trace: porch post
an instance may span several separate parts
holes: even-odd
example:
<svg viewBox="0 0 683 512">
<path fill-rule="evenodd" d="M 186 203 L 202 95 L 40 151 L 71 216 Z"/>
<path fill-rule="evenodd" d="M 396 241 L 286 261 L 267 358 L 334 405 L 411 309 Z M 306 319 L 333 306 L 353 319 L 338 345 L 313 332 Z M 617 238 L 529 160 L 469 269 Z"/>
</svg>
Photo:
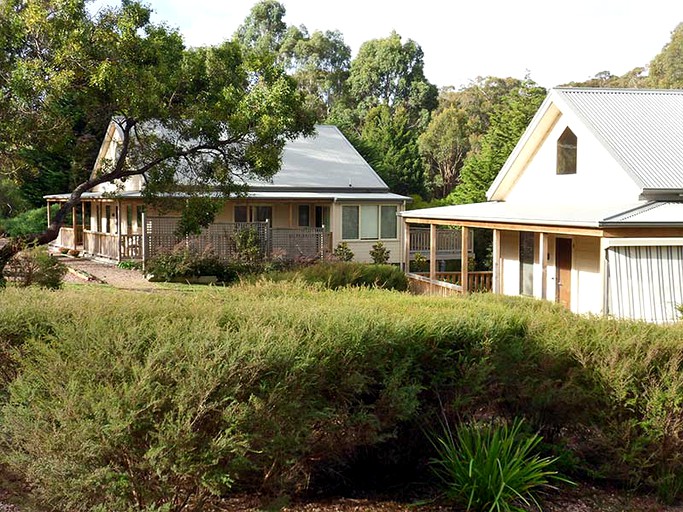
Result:
<svg viewBox="0 0 683 512">
<path fill-rule="evenodd" d="M 498 229 L 493 230 L 492 264 L 493 262 L 492 289 L 493 293 L 500 293 L 500 232 Z"/>
<path fill-rule="evenodd" d="M 144 208 L 141 215 L 142 227 L 141 233 L 142 243 L 141 253 L 142 259 L 142 269 L 144 274 L 146 268 L 147 254 L 147 235 L 146 214 Z M 142 207 L 139 204 L 137 207 L 138 208 Z"/>
<path fill-rule="evenodd" d="M 319 234 L 320 250 L 320 260 L 324 262 L 325 256 L 325 237 L 326 239 L 325 233 L 326 233 L 325 229 L 325 225 L 326 224 L 322 223 L 321 228 L 321 230 Z"/>
<path fill-rule="evenodd" d="M 404 272 L 409 274 L 410 270 L 409 264 L 410 262 L 410 227 L 409 223 L 403 220 L 403 234 L 404 238 L 403 243 L 403 252 L 402 259 L 404 267 Z"/>
<path fill-rule="evenodd" d="M 47 200 L 47 225 L 49 226 L 51 223 L 51 201 L 49 200 Z"/>
<path fill-rule="evenodd" d="M 461 235 L 461 282 L 463 293 L 466 294 L 469 292 L 468 263 L 468 259 L 469 253 L 468 248 L 469 228 L 463 225 L 461 228 L 462 237 Z"/>
<path fill-rule="evenodd" d="M 76 234 L 77 230 L 77 222 L 76 207 L 72 207 L 72 220 L 73 240 L 72 249 L 75 251 L 77 248 L 77 238 Z"/>
<path fill-rule="evenodd" d="M 430 285 L 430 290 L 433 292 L 435 289 L 434 282 L 436 279 L 436 264 L 437 242 L 437 226 L 434 224 L 430 224 L 430 265 L 429 278 L 431 282 Z"/>
<path fill-rule="evenodd" d="M 539 248 L 539 254 L 540 258 L 542 275 L 541 276 L 541 298 L 546 300 L 547 296 L 547 275 L 548 253 L 548 233 L 540 233 Z"/>
<path fill-rule="evenodd" d="M 122 260 L 121 255 L 121 243 L 122 239 L 121 234 L 121 204 L 119 199 L 116 204 L 115 209 L 116 207 L 116 218 L 117 240 L 117 261 L 119 262 Z"/>
<path fill-rule="evenodd" d="M 600 240 L 599 265 L 599 269 L 601 277 L 601 314 L 606 315 L 610 313 L 609 306 L 609 262 L 608 257 L 609 241 L 602 236 Z"/>
</svg>

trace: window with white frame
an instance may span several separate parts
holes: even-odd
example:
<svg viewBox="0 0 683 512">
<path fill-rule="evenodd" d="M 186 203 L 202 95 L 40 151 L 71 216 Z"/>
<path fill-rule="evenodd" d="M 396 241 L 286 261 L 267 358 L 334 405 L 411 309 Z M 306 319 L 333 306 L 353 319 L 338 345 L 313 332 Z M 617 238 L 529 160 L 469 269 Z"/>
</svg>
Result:
<svg viewBox="0 0 683 512">
<path fill-rule="evenodd" d="M 397 205 L 346 205 L 342 207 L 342 239 L 347 240 L 362 240 L 393 239 L 397 238 Z"/>
</svg>

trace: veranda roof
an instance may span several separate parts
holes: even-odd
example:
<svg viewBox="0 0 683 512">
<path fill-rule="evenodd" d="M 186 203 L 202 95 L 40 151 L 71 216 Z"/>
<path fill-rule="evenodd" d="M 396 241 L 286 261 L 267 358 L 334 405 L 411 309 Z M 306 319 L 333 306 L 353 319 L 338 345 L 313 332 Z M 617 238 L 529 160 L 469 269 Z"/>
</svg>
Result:
<svg viewBox="0 0 683 512">
<path fill-rule="evenodd" d="M 233 196 L 229 199 L 238 199 L 243 198 L 261 200 L 300 200 L 313 202 L 318 201 L 335 201 L 358 202 L 366 201 L 381 202 L 394 202 L 413 201 L 410 197 L 388 192 L 345 192 L 325 191 L 315 192 L 287 191 L 251 191 L 241 196 Z M 82 200 L 97 199 L 141 199 L 144 195 L 139 191 L 129 191 L 116 194 L 87 192 L 82 195 Z M 46 200 L 59 201 L 67 200 L 71 194 L 55 194 L 44 196 Z M 180 193 L 174 196 L 181 198 L 185 196 Z"/>
<path fill-rule="evenodd" d="M 415 220 L 438 221 L 456 221 L 480 223 L 541 225 L 556 226 L 599 228 L 604 227 L 661 227 L 683 226 L 683 202 L 671 202 L 637 201 L 629 204 L 584 206 L 548 204 L 509 203 L 501 201 L 448 206 L 405 211 L 398 214 L 407 221 Z"/>
</svg>

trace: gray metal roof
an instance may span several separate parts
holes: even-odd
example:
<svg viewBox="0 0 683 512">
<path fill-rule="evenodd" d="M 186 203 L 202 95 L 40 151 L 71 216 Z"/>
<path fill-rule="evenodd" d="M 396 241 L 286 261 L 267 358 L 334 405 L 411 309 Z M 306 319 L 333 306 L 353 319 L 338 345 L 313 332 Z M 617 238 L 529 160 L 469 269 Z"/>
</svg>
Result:
<svg viewBox="0 0 683 512">
<path fill-rule="evenodd" d="M 492 202 L 457 205 L 405 211 L 398 214 L 408 221 L 412 218 L 420 219 L 520 224 L 579 227 L 635 226 L 637 221 L 648 221 L 650 226 L 683 226 L 683 203 L 668 203 L 644 201 L 638 201 L 633 203 L 618 205 L 598 205 L 578 208 L 574 205 L 540 204 L 497 202 Z M 653 212 L 661 207 L 658 213 Z"/>
<path fill-rule="evenodd" d="M 388 187 L 371 167 L 354 148 L 337 127 L 330 125 L 317 125 L 315 134 L 311 137 L 300 137 L 286 144 L 282 156 L 282 166 L 270 182 L 256 181 L 247 181 L 252 189 L 269 188 L 327 189 L 346 189 L 351 192 L 358 190 L 389 191 Z"/>
<path fill-rule="evenodd" d="M 246 197 L 255 199 L 308 200 L 314 201 L 319 200 L 344 201 L 353 202 L 362 201 L 411 202 L 412 198 L 388 192 L 346 192 L 324 191 L 317 192 L 297 191 L 284 192 L 280 191 L 255 191 L 246 193 Z"/>
<path fill-rule="evenodd" d="M 683 90 L 600 89 L 586 88 L 559 88 L 552 91 L 570 108 L 603 143 L 624 168 L 643 189 L 670 189 L 683 190 Z"/>
</svg>

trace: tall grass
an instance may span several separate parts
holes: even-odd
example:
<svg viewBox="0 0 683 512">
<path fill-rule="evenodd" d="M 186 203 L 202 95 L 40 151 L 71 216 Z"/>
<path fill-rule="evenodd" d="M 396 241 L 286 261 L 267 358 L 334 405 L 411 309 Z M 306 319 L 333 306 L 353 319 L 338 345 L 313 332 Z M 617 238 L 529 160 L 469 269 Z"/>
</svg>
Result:
<svg viewBox="0 0 683 512">
<path fill-rule="evenodd" d="M 543 435 L 550 451 L 571 452 L 573 474 L 656 488 L 664 498 L 674 499 L 683 480 L 683 371 L 683 328 L 577 317 L 542 301 L 475 295 L 468 298 L 434 299 L 372 289 L 319 290 L 294 283 L 259 282 L 254 285 L 151 294 L 99 289 L 95 293 L 72 287 L 55 293 L 9 288 L 0 293 L 0 349 L 6 381 L 13 379 L 0 418 L 4 459 L 31 482 L 45 503 L 61 510 L 199 509 L 208 496 L 253 488 L 291 491 L 320 484 L 327 474 L 352 481 L 361 464 L 368 468 L 390 455 L 397 467 L 426 467 L 429 443 L 416 433 L 438 427 L 441 406 L 452 421 L 521 416 Z"/>
</svg>

